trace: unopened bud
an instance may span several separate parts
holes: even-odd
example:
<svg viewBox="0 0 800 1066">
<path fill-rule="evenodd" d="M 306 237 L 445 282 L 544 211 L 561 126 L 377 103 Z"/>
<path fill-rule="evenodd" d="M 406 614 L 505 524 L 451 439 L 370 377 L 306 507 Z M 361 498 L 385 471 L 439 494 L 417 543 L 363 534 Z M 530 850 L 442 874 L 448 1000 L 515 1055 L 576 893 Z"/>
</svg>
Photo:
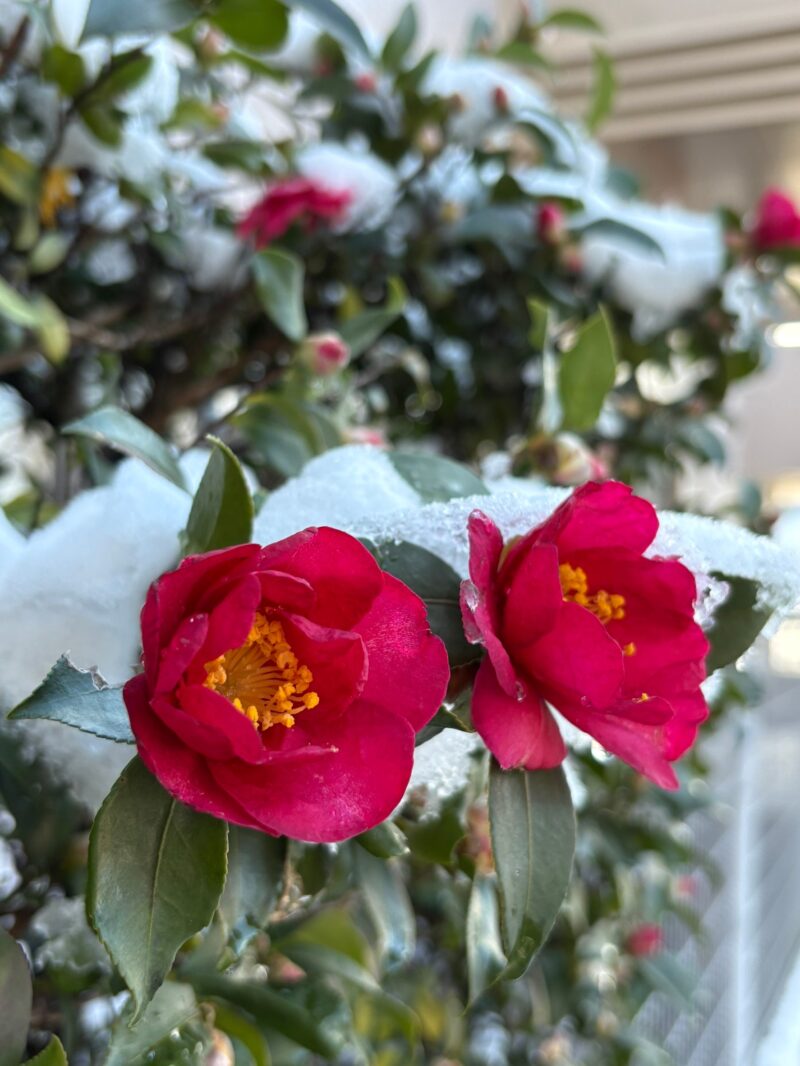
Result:
<svg viewBox="0 0 800 1066">
<path fill-rule="evenodd" d="M 298 360 L 313 374 L 324 377 L 333 375 L 346 367 L 350 360 L 350 350 L 348 346 L 338 333 L 331 332 L 309 335 L 298 349 Z"/>
<path fill-rule="evenodd" d="M 566 234 L 565 217 L 563 209 L 555 202 L 543 202 L 539 208 L 536 221 L 537 235 L 542 243 L 552 246 L 561 244 Z"/>
</svg>

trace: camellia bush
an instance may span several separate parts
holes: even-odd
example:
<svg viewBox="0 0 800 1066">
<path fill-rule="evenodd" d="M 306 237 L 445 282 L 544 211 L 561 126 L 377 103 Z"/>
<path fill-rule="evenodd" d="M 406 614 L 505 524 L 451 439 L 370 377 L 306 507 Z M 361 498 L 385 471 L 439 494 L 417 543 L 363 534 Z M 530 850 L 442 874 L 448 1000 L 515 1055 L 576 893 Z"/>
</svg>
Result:
<svg viewBox="0 0 800 1066">
<path fill-rule="evenodd" d="M 701 740 L 753 694 L 739 661 L 768 621 L 798 600 L 800 576 L 791 557 L 742 527 L 759 525 L 758 502 L 743 494 L 733 524 L 677 513 L 682 468 L 723 459 L 718 414 L 729 386 L 765 366 L 762 331 L 795 297 L 787 267 L 798 255 L 800 216 L 782 192 L 767 192 L 751 219 L 648 205 L 591 136 L 611 105 L 614 73 L 600 50 L 586 124 L 563 121 L 530 73 L 546 79 L 549 31 L 597 32 L 587 15 L 560 10 L 500 41 L 479 21 L 463 58 L 419 54 L 413 7 L 384 42 L 371 41 L 328 0 L 117 3 L 0 3 L 0 494 L 0 623 L 4 652 L 0 746 L 0 1064 L 311 1064 L 664 1063 L 668 1059 L 632 1022 L 654 989 L 692 996 L 664 938 L 668 914 L 697 933 L 692 887 L 702 865 L 685 821 L 708 804 Z"/>
</svg>

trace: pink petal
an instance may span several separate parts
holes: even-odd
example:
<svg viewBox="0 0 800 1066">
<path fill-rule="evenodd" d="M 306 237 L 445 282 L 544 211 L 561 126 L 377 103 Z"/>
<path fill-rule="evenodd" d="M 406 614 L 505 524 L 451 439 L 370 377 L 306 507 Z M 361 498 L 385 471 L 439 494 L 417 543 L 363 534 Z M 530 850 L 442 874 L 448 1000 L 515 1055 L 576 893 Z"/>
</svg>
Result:
<svg viewBox="0 0 800 1066">
<path fill-rule="evenodd" d="M 246 716 L 237 710 L 224 696 L 200 685 L 186 685 L 178 693 L 179 703 L 157 696 L 151 700 L 151 708 L 165 726 L 190 748 L 206 758 L 224 760 L 238 758 L 250 763 L 262 763 L 270 757 L 262 742 L 261 735 Z"/>
<path fill-rule="evenodd" d="M 277 571 L 265 571 L 257 574 L 261 587 L 262 597 L 268 604 L 294 613 L 307 614 L 313 612 L 316 596 L 313 588 L 308 582 L 300 578 Z"/>
<path fill-rule="evenodd" d="M 507 591 L 502 611 L 502 633 L 505 644 L 512 650 L 532 644 L 555 625 L 563 600 L 563 595 L 559 576 L 558 552 L 553 544 L 532 545 L 520 560 Z"/>
<path fill-rule="evenodd" d="M 316 603 L 308 617 L 317 624 L 343 630 L 351 629 L 367 611 L 382 588 L 382 573 L 374 558 L 357 539 L 341 531 L 326 527 L 308 529 L 264 548 L 259 561 L 259 570 L 277 570 L 299 577 L 310 584 L 316 595 Z"/>
<path fill-rule="evenodd" d="M 210 609 L 208 634 L 200 656 L 201 665 L 212 661 L 227 651 L 237 648 L 244 644 L 252 627 L 256 610 L 261 601 L 261 585 L 255 574 L 248 574 L 231 587 L 223 598 Z"/>
<path fill-rule="evenodd" d="M 416 732 L 434 716 L 444 699 L 450 675 L 447 652 L 443 642 L 429 631 L 425 603 L 403 583 L 389 574 L 384 574 L 382 591 L 354 630 L 363 637 L 368 657 L 368 674 L 361 696 L 365 702 L 384 707 L 406 719 Z"/>
<path fill-rule="evenodd" d="M 536 643 L 515 651 L 516 664 L 526 676 L 540 683 L 540 687 L 556 695 L 551 701 L 560 710 L 562 696 L 569 701 L 586 702 L 601 707 L 609 705 L 619 697 L 624 677 L 623 656 L 620 648 L 597 618 L 585 608 L 573 603 L 564 602 L 555 623 Z"/>
<path fill-rule="evenodd" d="M 312 714 L 315 721 L 318 717 L 337 713 L 347 706 L 363 692 L 368 672 L 368 658 L 363 639 L 356 632 L 345 632 L 319 625 L 300 616 L 281 613 L 280 619 L 288 642 L 301 665 L 307 666 L 313 674 L 311 689 L 319 694 L 320 702 L 316 708 L 303 712 L 305 723 Z"/>
<path fill-rule="evenodd" d="M 176 740 L 175 735 L 161 724 L 148 705 L 144 675 L 138 675 L 125 684 L 124 695 L 132 729 L 136 738 L 138 751 L 143 762 L 167 791 L 180 801 L 196 809 L 233 823 L 260 830 L 275 836 L 279 834 L 256 820 L 239 805 L 234 798 L 219 787 L 210 774 L 205 760 Z"/>
<path fill-rule="evenodd" d="M 475 680 L 472 698 L 472 720 L 476 729 L 503 769 L 522 767 L 531 770 L 559 766 L 567 754 L 557 725 L 541 697 L 531 690 L 522 700 L 507 695 L 499 685 L 490 662 L 484 659 Z"/>
<path fill-rule="evenodd" d="M 209 626 L 208 616 L 204 614 L 196 614 L 185 618 L 179 625 L 168 647 L 161 652 L 155 692 L 166 692 L 175 687 L 189 667 L 206 640 Z"/>
<path fill-rule="evenodd" d="M 213 763 L 212 769 L 215 779 L 255 820 L 295 839 L 320 843 L 344 840 L 375 826 L 389 816 L 401 800 L 409 780 L 413 759 L 414 731 L 404 719 L 382 708 L 359 701 L 345 714 L 329 723 L 327 731 L 318 730 L 318 740 L 331 746 L 330 752 L 298 761 L 276 762 L 257 768 L 237 763 Z"/>
<path fill-rule="evenodd" d="M 600 549 L 626 549 L 639 555 L 651 544 L 658 530 L 658 520 L 654 507 L 647 501 L 634 495 L 629 487 L 618 482 L 589 483 L 576 490 L 538 530 L 537 541 L 550 541 L 557 544 L 561 561 L 572 563 L 572 553 Z"/>
</svg>

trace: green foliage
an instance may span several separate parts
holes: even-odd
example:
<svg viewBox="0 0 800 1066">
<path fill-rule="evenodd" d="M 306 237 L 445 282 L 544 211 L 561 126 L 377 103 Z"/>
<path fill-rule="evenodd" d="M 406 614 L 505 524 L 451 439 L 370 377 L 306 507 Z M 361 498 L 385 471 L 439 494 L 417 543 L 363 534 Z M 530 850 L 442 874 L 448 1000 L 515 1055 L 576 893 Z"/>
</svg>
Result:
<svg viewBox="0 0 800 1066">
<path fill-rule="evenodd" d="M 387 298 L 383 307 L 364 310 L 341 322 L 339 326 L 340 335 L 347 344 L 353 357 L 360 355 L 374 343 L 402 313 L 407 301 L 407 293 L 403 282 L 398 278 L 391 277 L 388 282 Z"/>
<path fill-rule="evenodd" d="M 126 34 L 158 34 L 177 29 L 195 18 L 199 9 L 189 0 L 149 0 L 146 4 L 132 5 L 124 0 L 91 0 L 84 28 L 84 39 L 95 36 L 114 37 Z"/>
<path fill-rule="evenodd" d="M 344 10 L 331 0 L 286 0 L 287 6 L 291 9 L 303 10 L 314 17 L 326 31 L 338 39 L 344 45 L 353 48 L 355 52 L 367 57 L 371 53 L 357 24 Z"/>
<path fill-rule="evenodd" d="M 42 64 L 42 73 L 45 78 L 57 84 L 63 93 L 68 96 L 75 96 L 84 85 L 86 75 L 83 60 L 80 55 L 70 51 L 59 44 L 55 44 L 43 53 Z"/>
<path fill-rule="evenodd" d="M 37 1055 L 27 1061 L 26 1066 L 68 1066 L 68 1060 L 62 1044 L 58 1037 L 53 1036 L 46 1048 Z"/>
<path fill-rule="evenodd" d="M 727 583 L 731 587 L 725 602 L 716 608 L 712 625 L 706 634 L 711 645 L 707 661 L 707 668 L 709 673 L 735 662 L 753 643 L 768 621 L 772 613 L 771 609 L 759 604 L 759 587 L 757 582 L 713 571 L 712 576 Z"/>
<path fill-rule="evenodd" d="M 133 737 L 123 699 L 121 688 L 108 686 L 90 672 L 80 670 L 73 666 L 67 656 L 62 656 L 51 669 L 45 679 L 32 694 L 13 709 L 8 715 L 9 719 L 53 720 L 116 742 L 133 743 Z"/>
<path fill-rule="evenodd" d="M 507 965 L 499 934 L 499 916 L 496 886 L 492 877 L 478 872 L 473 881 L 466 918 L 465 940 L 467 961 L 469 997 L 472 1003 L 488 988 L 492 986 Z"/>
<path fill-rule="evenodd" d="M 558 386 L 562 412 L 562 428 L 582 431 L 591 428 L 597 419 L 608 391 L 613 387 L 616 368 L 615 339 L 607 313 L 600 311 L 580 327 L 573 345 L 562 355 L 559 368 Z"/>
<path fill-rule="evenodd" d="M 503 771 L 493 759 L 490 772 L 489 805 L 493 854 L 497 872 L 503 948 L 508 959 L 502 977 L 513 978 L 524 974 L 550 934 L 570 883 L 575 845 L 575 820 L 569 788 L 562 768 L 532 771 L 517 770 Z"/>
<path fill-rule="evenodd" d="M 252 497 L 240 463 L 227 445 L 217 438 L 209 437 L 212 450 L 205 472 L 195 495 L 186 530 L 183 535 L 186 554 L 193 554 L 250 542 L 254 512 Z"/>
<path fill-rule="evenodd" d="M 396 470 L 420 495 L 424 502 L 444 501 L 471 495 L 487 495 L 488 491 L 480 478 L 465 466 L 443 456 L 430 453 L 396 450 L 389 453 L 389 458 Z"/>
<path fill-rule="evenodd" d="M 0 927 L 0 1002 L 2 1006 L 0 1013 L 0 1066 L 18 1066 L 26 1045 L 32 1000 L 31 976 L 27 961 L 20 947 L 9 933 Z"/>
<path fill-rule="evenodd" d="M 267 249 L 256 254 L 252 262 L 252 271 L 259 299 L 264 310 L 269 317 L 287 337 L 297 342 L 301 341 L 307 333 L 308 327 L 303 302 L 303 283 L 305 268 L 301 259 L 294 254 L 275 249 Z"/>
<path fill-rule="evenodd" d="M 582 10 L 565 8 L 550 12 L 539 24 L 540 29 L 551 27 L 585 32 L 595 34 L 603 33 L 603 27 L 597 20 Z"/>
<path fill-rule="evenodd" d="M 594 82 L 591 103 L 585 120 L 587 128 L 591 131 L 595 131 L 610 113 L 613 107 L 616 85 L 613 63 L 608 55 L 600 49 L 595 49 L 593 53 L 593 64 Z"/>
<path fill-rule="evenodd" d="M 183 476 L 170 448 L 161 437 L 131 414 L 113 406 L 107 406 L 98 409 L 82 418 L 63 427 L 62 433 L 85 437 L 123 453 L 140 459 L 153 469 L 181 488 L 185 488 Z"/>
<path fill-rule="evenodd" d="M 239 953 L 259 930 L 265 928 L 276 902 L 283 882 L 286 846 L 284 841 L 253 830 L 231 825 L 229 829 L 227 877 L 219 908 L 235 949 Z"/>
<path fill-rule="evenodd" d="M 391 71 L 396 71 L 401 68 L 407 55 L 413 44 L 417 34 L 417 20 L 415 7 L 410 2 L 404 8 L 396 26 L 385 42 L 381 56 L 382 66 Z"/>
<path fill-rule="evenodd" d="M 211 17 L 213 23 L 239 45 L 253 50 L 270 49 L 277 47 L 285 37 L 288 23 L 286 8 L 277 0 L 219 0 Z"/>
<path fill-rule="evenodd" d="M 105 946 L 134 997 L 133 1023 L 137 1022 L 163 982 L 182 944 L 210 921 L 222 893 L 226 871 L 227 824 L 187 808 L 169 796 L 136 758 L 126 768 L 98 813 L 92 829 L 89 853 L 89 879 L 87 889 L 87 914 L 93 928 Z"/>
<path fill-rule="evenodd" d="M 131 1017 L 126 1015 L 115 1029 L 105 1066 L 130 1066 L 134 1063 L 147 1063 L 153 1066 L 173 1066 L 178 1062 L 192 1066 L 205 1066 L 211 1047 L 212 1034 L 190 986 L 172 981 L 161 986 L 137 1022 L 130 1027 Z"/>
<path fill-rule="evenodd" d="M 48 297 L 40 293 L 36 294 L 31 300 L 27 300 L 0 278 L 0 316 L 17 325 L 34 332 L 44 355 L 56 365 L 62 362 L 68 353 L 70 344 L 68 327 L 61 312 Z"/>
</svg>

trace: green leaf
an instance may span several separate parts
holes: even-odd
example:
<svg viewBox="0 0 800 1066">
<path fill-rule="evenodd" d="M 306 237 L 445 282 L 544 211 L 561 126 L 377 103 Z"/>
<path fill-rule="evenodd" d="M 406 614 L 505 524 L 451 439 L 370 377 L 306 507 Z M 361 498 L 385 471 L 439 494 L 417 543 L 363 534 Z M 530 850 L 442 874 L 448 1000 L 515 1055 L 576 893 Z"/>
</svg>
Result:
<svg viewBox="0 0 800 1066">
<path fill-rule="evenodd" d="M 83 87 L 85 80 L 85 70 L 83 61 L 80 55 L 70 51 L 59 44 L 55 44 L 43 53 L 41 70 L 44 78 L 56 84 L 66 96 L 72 97 Z"/>
<path fill-rule="evenodd" d="M 295 1002 L 290 996 L 251 981 L 245 982 L 214 974 L 192 975 L 192 981 L 198 994 L 214 996 L 244 1009 L 255 1018 L 259 1025 L 268 1031 L 272 1029 L 303 1047 L 328 1059 L 333 1059 L 340 1051 L 340 1042 L 327 1032 L 325 1025 L 318 1023 L 310 1012 Z"/>
<path fill-rule="evenodd" d="M 538 351 L 544 351 L 547 343 L 550 309 L 548 305 L 542 301 L 532 297 L 527 299 L 527 306 L 531 324 L 529 335 L 529 340 L 533 348 Z"/>
<path fill-rule="evenodd" d="M 377 932 L 381 956 L 391 965 L 408 961 L 413 954 L 415 942 L 415 923 L 414 914 L 404 882 L 393 864 L 394 860 L 380 860 L 359 847 L 353 851 L 353 857 L 356 881 L 362 891 L 367 911 Z"/>
<path fill-rule="evenodd" d="M 34 1057 L 26 1061 L 25 1066 L 68 1066 L 68 1060 L 62 1044 L 58 1037 L 52 1036 L 49 1043 L 46 1048 Z"/>
<path fill-rule="evenodd" d="M 53 720 L 116 742 L 130 743 L 134 741 L 120 687 L 110 687 L 90 672 L 81 671 L 72 665 L 67 656 L 61 656 L 35 691 L 9 713 L 9 719 Z"/>
<path fill-rule="evenodd" d="M 347 319 L 339 324 L 339 333 L 350 349 L 353 358 L 364 352 L 383 334 L 402 312 L 406 304 L 408 296 L 406 289 L 401 279 L 394 277 L 389 279 L 387 299 L 383 307 L 366 310 Z"/>
<path fill-rule="evenodd" d="M 140 459 L 147 465 L 181 488 L 185 488 L 183 476 L 169 446 L 160 436 L 128 412 L 113 406 L 104 406 L 62 428 L 62 433 L 87 437 L 123 453 Z"/>
<path fill-rule="evenodd" d="M 83 33 L 84 39 L 94 36 L 112 37 L 124 34 L 156 35 L 170 32 L 192 21 L 199 14 L 199 8 L 188 0 L 149 0 L 145 3 L 132 4 L 127 0 L 91 0 Z"/>
<path fill-rule="evenodd" d="M 110 102 L 115 98 L 129 91 L 146 78 L 152 67 L 153 61 L 152 57 L 143 53 L 139 48 L 116 56 L 112 59 L 110 67 L 106 69 L 100 84 L 91 90 L 91 97 L 93 101 L 103 101 Z"/>
<path fill-rule="evenodd" d="M 235 42 L 244 47 L 255 50 L 273 49 L 278 47 L 284 39 L 288 28 L 288 16 L 285 6 L 277 0 L 220 0 L 216 9 L 210 17 L 210 21 Z"/>
<path fill-rule="evenodd" d="M 266 926 L 279 894 L 283 878 L 286 846 L 284 841 L 253 830 L 231 825 L 229 829 L 228 862 L 227 878 L 220 903 L 220 912 L 230 932 L 234 948 L 238 954 L 259 930 Z"/>
<path fill-rule="evenodd" d="M 493 983 L 503 970 L 506 964 L 499 933 L 499 915 L 495 879 L 484 874 L 476 874 L 472 886 L 467 912 L 465 932 L 469 997 L 471 1004 Z"/>
<path fill-rule="evenodd" d="M 87 917 L 107 949 L 132 994 L 135 1006 L 133 1022 L 138 1020 L 166 976 L 182 943 L 209 923 L 219 901 L 225 881 L 227 824 L 184 806 L 170 796 L 136 757 L 124 770 L 96 816 L 90 837 L 87 894 Z"/>
<path fill-rule="evenodd" d="M 518 40 L 509 42 L 498 50 L 495 55 L 497 59 L 520 66 L 527 66 L 550 72 L 553 68 L 553 64 L 527 42 Z"/>
<path fill-rule="evenodd" d="M 468 643 L 464 634 L 460 604 L 460 592 L 461 580 L 456 572 L 438 556 L 412 543 L 403 541 L 367 545 L 382 568 L 405 583 L 425 602 L 430 628 L 445 644 L 451 665 L 463 665 L 479 657 L 480 649 Z"/>
<path fill-rule="evenodd" d="M 37 322 L 34 328 L 43 353 L 50 362 L 57 365 L 64 361 L 70 350 L 70 336 L 67 322 L 58 307 L 44 294 L 37 293 L 32 304 L 33 309 L 37 317 Z"/>
<path fill-rule="evenodd" d="M 397 24 L 385 42 L 381 57 L 381 61 L 384 67 L 390 71 L 395 71 L 399 70 L 417 35 L 417 19 L 414 5 L 410 3 L 404 7 Z"/>
<path fill-rule="evenodd" d="M 598 233 L 603 236 L 618 237 L 647 253 L 656 255 L 661 261 L 665 261 L 664 249 L 654 238 L 633 226 L 611 219 L 600 218 L 592 221 L 585 225 L 579 225 L 573 231 L 584 236 L 593 233 Z"/>
<path fill-rule="evenodd" d="M 585 121 L 586 125 L 590 132 L 594 132 L 610 113 L 613 107 L 616 90 L 616 81 L 613 63 L 608 54 L 599 49 L 594 49 L 593 56 L 593 73 L 594 77 L 592 97 Z"/>
<path fill-rule="evenodd" d="M 28 270 L 30 275 L 44 274 L 53 270 L 63 262 L 71 246 L 71 238 L 64 233 L 54 232 L 47 232 L 42 235 L 31 251 L 28 260 Z"/>
<path fill-rule="evenodd" d="M 184 536 L 186 554 L 194 554 L 246 543 L 251 540 L 254 511 L 253 500 L 240 463 L 229 447 L 219 439 L 209 436 L 213 448 L 207 466 L 195 495 Z"/>
<path fill-rule="evenodd" d="M 32 987 L 30 970 L 24 953 L 13 937 L 0 926 L 0 1005 L 0 1066 L 17 1066 L 25 1050 L 32 1006 Z"/>
<path fill-rule="evenodd" d="M 89 103 L 79 108 L 80 117 L 93 136 L 104 145 L 114 148 L 119 146 L 122 141 L 122 127 L 119 119 L 111 106 L 102 103 L 94 104 Z"/>
<path fill-rule="evenodd" d="M 312 16 L 324 29 L 338 40 L 342 45 L 354 50 L 364 56 L 370 56 L 370 50 L 356 22 L 337 4 L 330 0 L 286 0 L 287 6 L 291 9 L 296 9 L 305 11 Z"/>
<path fill-rule="evenodd" d="M 706 634 L 711 646 L 706 662 L 708 674 L 736 661 L 753 643 L 764 627 L 772 614 L 771 608 L 758 605 L 759 585 L 754 581 L 713 571 L 712 576 L 727 583 L 731 587 L 727 600 L 715 609 L 713 625 Z"/>
<path fill-rule="evenodd" d="M 570 882 L 576 835 L 575 818 L 569 788 L 562 768 L 532 771 L 516 770 L 503 771 L 492 759 L 489 783 L 489 808 L 493 853 L 497 873 L 500 904 L 502 942 L 508 961 L 502 976 L 506 980 L 522 976 L 545 941 L 556 919 Z"/>
<path fill-rule="evenodd" d="M 562 355 L 559 368 L 558 388 L 562 411 L 562 429 L 586 430 L 593 427 L 600 413 L 606 394 L 614 385 L 616 369 L 615 342 L 610 319 L 602 310 L 580 326 L 574 346 Z"/>
<path fill-rule="evenodd" d="M 252 1058 L 254 1066 L 271 1066 L 271 1058 L 269 1048 L 265 1038 L 256 1025 L 241 1014 L 217 999 L 213 1004 L 214 1008 L 214 1027 L 240 1043 L 245 1047 Z M 236 1063 L 240 1062 L 237 1056 Z"/>
<path fill-rule="evenodd" d="M 0 316 L 21 327 L 31 329 L 35 328 L 38 322 L 38 318 L 33 304 L 0 278 Z"/>
<path fill-rule="evenodd" d="M 356 837 L 354 841 L 371 854 L 382 859 L 387 859 L 408 853 L 408 846 L 404 833 L 391 821 L 385 821 Z"/>
<path fill-rule="evenodd" d="M 540 29 L 554 27 L 592 33 L 604 33 L 603 25 L 591 16 L 580 10 L 572 9 L 560 9 L 549 14 L 539 25 Z"/>
<path fill-rule="evenodd" d="M 397 471 L 420 495 L 424 502 L 444 501 L 474 495 L 488 495 L 488 490 L 482 480 L 467 467 L 450 459 L 432 453 L 397 450 L 388 453 L 388 457 Z"/>
<path fill-rule="evenodd" d="M 105 1066 L 131 1066 L 135 1063 L 146 1063 L 150 1066 L 174 1066 L 178 1063 L 203 1062 L 211 1047 L 212 1034 L 199 1007 L 193 990 L 189 985 L 170 981 L 160 988 L 138 1022 L 131 1028 L 127 1023 L 130 1019 L 125 1015 L 115 1026 Z"/>
<path fill-rule="evenodd" d="M 0 144 L 0 193 L 7 199 L 20 206 L 35 204 L 39 193 L 39 170 L 33 163 L 10 147 Z"/>
<path fill-rule="evenodd" d="M 289 339 L 298 342 L 304 338 L 308 328 L 303 299 L 305 266 L 300 257 L 292 253 L 275 249 L 266 249 L 255 256 L 252 262 L 252 270 L 259 300 L 267 315 Z"/>
</svg>

